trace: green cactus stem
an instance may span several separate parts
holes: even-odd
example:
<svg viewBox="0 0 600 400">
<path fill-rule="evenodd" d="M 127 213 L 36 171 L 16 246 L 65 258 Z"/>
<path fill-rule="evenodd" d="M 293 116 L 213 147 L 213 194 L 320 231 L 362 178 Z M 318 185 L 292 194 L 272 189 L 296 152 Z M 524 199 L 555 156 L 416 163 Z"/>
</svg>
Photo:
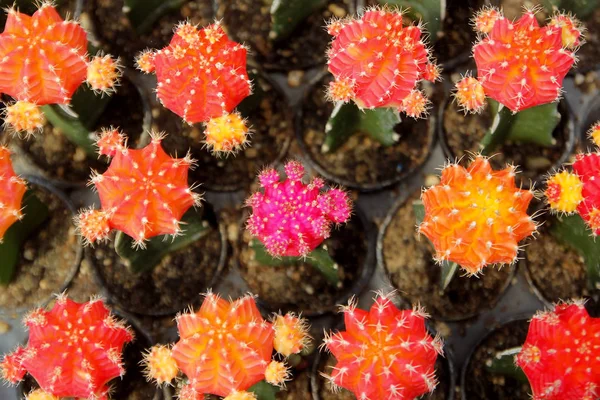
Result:
<svg viewBox="0 0 600 400">
<path fill-rule="evenodd" d="M 306 257 L 295 257 L 289 256 L 278 258 L 272 257 L 267 251 L 262 243 L 257 239 L 250 240 L 250 247 L 254 252 L 255 256 L 255 260 L 261 264 L 276 267 L 293 265 L 303 263 L 308 263 L 321 273 L 331 285 L 337 287 L 341 286 L 338 273 L 339 267 L 337 263 L 332 259 L 328 252 L 326 245 L 321 245 L 314 250 Z"/>
<path fill-rule="evenodd" d="M 553 132 L 560 121 L 561 116 L 558 110 L 558 103 L 550 103 L 527 109 L 514 114 L 508 108 L 492 99 L 488 99 L 490 109 L 493 116 L 493 120 L 492 125 L 481 142 L 482 154 L 488 156 L 492 155 L 497 148 L 507 141 L 531 143 L 546 147 L 553 145 L 556 141 L 553 137 Z"/>
<path fill-rule="evenodd" d="M 247 390 L 255 394 L 258 400 L 276 400 L 276 396 L 280 389 L 277 387 L 270 384 L 263 380 L 257 383 Z"/>
<path fill-rule="evenodd" d="M 327 0 L 273 0 L 270 9 L 272 23 L 269 38 L 275 42 L 287 39 L 300 23 L 304 21 L 308 16 L 322 8 L 327 4 Z"/>
<path fill-rule="evenodd" d="M 456 274 L 459 268 L 458 264 L 454 262 L 449 262 L 445 261 L 440 264 L 441 270 L 439 285 L 441 292 L 445 292 L 447 288 Z M 423 203 L 420 199 L 413 202 L 413 212 L 415 216 L 417 225 L 421 224 L 425 217 L 425 211 Z"/>
<path fill-rule="evenodd" d="M 594 290 L 600 289 L 600 247 L 594 237 L 585 223 L 579 215 L 571 215 L 567 216 L 557 216 L 550 229 L 551 234 L 560 241 L 575 249 L 584 259 L 587 271 L 588 283 L 590 287 Z"/>
<path fill-rule="evenodd" d="M 405 11 L 405 16 L 411 20 L 416 22 L 421 21 L 424 23 L 427 30 L 430 34 L 430 41 L 432 44 L 438 39 L 438 33 L 442 31 L 442 27 L 446 11 L 446 0 L 378 0 L 378 4 L 394 6 Z"/>
<path fill-rule="evenodd" d="M 325 139 L 320 150 L 324 153 L 330 153 L 335 151 L 340 147 L 354 134 L 358 132 L 363 132 L 369 134 L 372 138 L 380 143 L 384 146 L 390 146 L 396 143 L 400 136 L 393 128 L 402 121 L 398 111 L 390 108 L 378 108 L 371 110 L 367 109 L 361 110 L 352 102 L 348 103 L 338 102 L 335 106 L 325 127 Z"/>
<path fill-rule="evenodd" d="M 523 383 L 528 383 L 528 380 L 524 372 L 515 364 L 515 356 L 521 352 L 521 347 L 515 347 L 496 353 L 491 360 L 487 362 L 485 368 L 490 372 L 494 374 L 501 375 L 513 378 Z"/>
<path fill-rule="evenodd" d="M 551 13 L 555 11 L 572 13 L 575 16 L 581 20 L 586 20 L 600 4 L 600 0 L 543 0 L 542 5 Z"/>
<path fill-rule="evenodd" d="M 140 34 L 147 33 L 151 28 L 155 26 L 155 22 L 162 16 L 178 9 L 189 0 L 125 0 L 123 9 L 136 33 Z"/>
<path fill-rule="evenodd" d="M 204 217 L 203 209 L 196 209 L 192 208 L 184 214 L 181 220 L 182 224 L 182 234 L 173 238 L 165 237 L 155 237 L 145 242 L 145 248 L 141 249 L 136 249 L 134 245 L 134 240 L 129 236 L 121 231 L 116 234 L 114 246 L 116 252 L 133 272 L 138 273 L 146 272 L 151 270 L 160 263 L 163 258 L 168 254 L 184 248 L 208 235 L 214 228 Z"/>
<path fill-rule="evenodd" d="M 24 209 L 24 218 L 14 223 L 5 233 L 2 243 L 0 243 L 0 285 L 8 285 L 13 279 L 20 256 L 21 249 L 24 243 L 46 220 L 49 216 L 49 211 L 46 205 L 39 199 L 35 195 L 32 190 L 28 190 L 24 195 L 22 205 Z"/>
</svg>

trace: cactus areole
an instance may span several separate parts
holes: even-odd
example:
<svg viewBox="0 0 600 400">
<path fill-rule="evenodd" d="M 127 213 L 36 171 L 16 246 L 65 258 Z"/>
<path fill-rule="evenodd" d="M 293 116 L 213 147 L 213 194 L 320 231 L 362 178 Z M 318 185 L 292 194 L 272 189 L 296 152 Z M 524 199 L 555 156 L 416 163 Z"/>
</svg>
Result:
<svg viewBox="0 0 600 400">
<path fill-rule="evenodd" d="M 582 301 L 574 301 L 556 305 L 553 310 L 539 313 L 532 318 L 527 337 L 521 351 L 516 358 L 517 365 L 522 368 L 530 383 L 534 399 L 547 400 L 596 400 L 600 395 L 600 318 L 590 317 Z"/>
<path fill-rule="evenodd" d="M 291 256 L 306 256 L 329 237 L 332 225 L 346 222 L 350 216 L 351 210 L 350 200 L 345 192 L 340 189 L 332 189 L 322 192 L 325 183 L 319 178 L 315 178 L 308 184 L 303 184 L 304 168 L 300 162 L 292 161 L 285 164 L 286 179 L 281 180 L 279 173 L 273 169 L 266 169 L 259 174 L 259 180 L 264 192 L 255 192 L 245 203 L 252 208 L 252 213 L 247 222 L 247 228 L 251 234 L 259 239 L 264 245 L 267 251 L 274 257 Z"/>
<path fill-rule="evenodd" d="M 327 335 L 324 341 L 325 348 L 330 351 L 337 361 L 328 378 L 334 389 L 341 387 L 348 389 L 359 399 L 367 399 L 412 400 L 428 392 L 432 392 L 437 384 L 434 366 L 438 355 L 443 354 L 442 343 L 438 337 L 434 338 L 429 335 L 425 326 L 426 314 L 418 307 L 411 310 L 400 310 L 393 304 L 388 296 L 379 295 L 369 311 L 358 309 L 352 301 L 348 306 L 343 308 L 345 326 L 346 330 Z"/>
<path fill-rule="evenodd" d="M 133 340 L 133 333 L 124 323 L 114 318 L 101 300 L 96 299 L 83 303 L 74 302 L 63 295 L 59 295 L 52 309 L 48 311 L 41 309 L 32 311 L 23 320 L 29 331 L 29 340 L 26 347 L 20 347 L 13 353 L 5 356 L 0 366 L 4 378 L 14 384 L 22 379 L 27 372 L 33 376 L 44 392 L 50 396 L 84 398 L 88 399 L 105 398 L 109 391 L 107 383 L 114 378 L 123 376 L 125 372 L 121 358 L 124 345 Z"/>
<path fill-rule="evenodd" d="M 402 13 L 384 7 L 367 9 L 361 17 L 355 19 L 333 20 L 328 24 L 328 31 L 333 37 L 328 54 L 328 66 L 335 79 L 330 85 L 328 94 L 332 101 L 345 101 L 353 100 L 360 108 L 392 107 L 405 112 L 410 116 L 417 117 L 425 113 L 427 101 L 423 93 L 415 94 L 417 83 L 423 79 L 434 81 L 439 78 L 439 69 L 432 61 L 423 36 L 423 27 L 419 25 L 403 26 Z"/>
</svg>

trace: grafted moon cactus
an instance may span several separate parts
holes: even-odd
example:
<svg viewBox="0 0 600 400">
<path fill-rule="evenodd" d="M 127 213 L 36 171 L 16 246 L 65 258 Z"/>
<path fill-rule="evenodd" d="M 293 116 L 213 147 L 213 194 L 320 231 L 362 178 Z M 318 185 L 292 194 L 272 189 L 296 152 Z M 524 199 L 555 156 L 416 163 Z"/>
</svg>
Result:
<svg viewBox="0 0 600 400">
<path fill-rule="evenodd" d="M 423 79 L 434 81 L 439 78 L 439 69 L 432 61 L 423 36 L 423 27 L 419 25 L 403 26 L 403 13 L 384 8 L 369 8 L 361 17 L 355 19 L 335 20 L 329 23 L 328 31 L 333 37 L 328 54 L 328 66 L 335 79 L 330 85 L 328 92 L 331 100 L 347 102 L 352 99 L 360 108 L 393 107 L 412 116 L 417 117 L 425 113 L 428 100 L 416 87 L 417 83 Z"/>
<path fill-rule="evenodd" d="M 42 1 L 37 11 L 31 16 L 19 12 L 13 7 L 7 9 L 7 20 L 4 32 L 0 36 L 0 92 L 7 94 L 16 99 L 16 103 L 8 106 L 5 112 L 5 121 L 18 131 L 26 131 L 30 133 L 42 127 L 44 119 L 41 111 L 36 106 L 51 104 L 69 104 L 73 93 L 86 80 L 91 88 L 103 92 L 110 92 L 114 90 L 120 76 L 120 68 L 117 61 L 108 56 L 98 56 L 90 59 L 87 54 L 87 34 L 77 21 L 64 21 L 49 1 Z"/>
<path fill-rule="evenodd" d="M 200 205 L 201 197 L 188 184 L 188 171 L 195 161 L 188 155 L 184 158 L 173 158 L 166 154 L 161 145 L 164 134 L 151 133 L 152 142 L 142 149 L 128 149 L 124 141 L 124 135 L 116 129 L 108 129 L 103 131 L 98 141 L 99 153 L 113 158 L 105 174 L 94 173 L 90 181 L 98 192 L 101 204 L 101 210 L 83 210 L 75 220 L 78 228 L 85 241 L 90 244 L 107 239 L 110 231 L 114 229 L 121 231 L 133 238 L 135 245 L 143 247 L 145 240 L 158 235 L 177 235 L 181 233 L 180 220 L 189 207 Z"/>
<path fill-rule="evenodd" d="M 473 46 L 473 56 L 477 65 L 477 78 L 487 95 L 515 112 L 539 105 L 557 101 L 561 96 L 563 79 L 576 60 L 575 51 L 582 30 L 576 21 L 565 15 L 555 15 L 551 22 L 544 27 L 540 27 L 535 16 L 535 10 L 527 10 L 519 20 L 513 22 L 504 17 L 501 11 L 493 8 L 485 8 L 475 16 L 474 25 L 481 35 L 480 40 Z M 476 112 L 480 109 L 480 102 L 462 101 L 463 96 L 457 96 L 458 104 L 466 110 Z M 458 93 L 466 84 L 461 81 L 457 86 Z M 475 78 L 464 78 L 471 80 Z"/>
<path fill-rule="evenodd" d="M 439 337 L 432 338 L 426 330 L 425 323 L 427 316 L 421 308 L 417 307 L 411 310 L 399 310 L 391 301 L 389 296 L 379 295 L 369 311 L 358 309 L 352 301 L 347 307 L 343 307 L 345 330 L 327 335 L 324 341 L 324 347 L 334 355 L 337 362 L 328 378 L 334 389 L 340 387 L 348 389 L 359 399 L 412 400 L 423 394 L 433 391 L 437 384 L 434 367 L 438 355 L 443 355 L 442 343 Z"/>
<path fill-rule="evenodd" d="M 93 299 L 84 303 L 77 303 L 60 294 L 51 310 L 38 309 L 31 312 L 23 319 L 29 331 L 29 338 L 27 346 L 19 348 L 14 352 L 5 356 L 0 366 L 3 378 L 12 383 L 18 383 L 27 372 L 34 377 L 41 388 L 38 392 L 39 398 L 56 398 L 69 397 L 94 399 L 106 398 L 109 391 L 107 383 L 114 378 L 123 376 L 125 372 L 121 358 L 124 345 L 133 340 L 132 331 L 122 322 L 113 317 L 100 299 Z"/>
<path fill-rule="evenodd" d="M 181 314 L 176 317 L 180 339 L 173 347 L 155 346 L 146 356 L 147 376 L 160 384 L 169 383 L 176 378 L 180 370 L 187 378 L 187 382 L 182 388 L 179 394 L 179 399 L 198 400 L 209 394 L 223 396 L 228 400 L 256 398 L 246 390 L 263 379 L 274 385 L 282 385 L 288 377 L 288 369 L 284 363 L 272 360 L 274 343 L 283 344 L 283 348 L 295 350 L 293 354 L 299 353 L 307 342 L 306 326 L 304 322 L 294 320 L 295 316 L 289 315 L 282 317 L 287 322 L 293 322 L 284 329 L 275 327 L 261 316 L 253 296 L 248 295 L 237 300 L 227 301 L 210 292 L 205 295 L 204 302 L 198 311 Z"/>
<path fill-rule="evenodd" d="M 600 393 L 600 318 L 590 317 L 582 301 L 571 301 L 571 302 L 555 305 L 553 310 L 539 313 L 534 316 L 531 321 L 526 341 L 516 359 L 516 363 L 525 373 L 530 383 L 534 399 L 555 400 L 597 399 Z"/>
<path fill-rule="evenodd" d="M 261 172 L 258 177 L 264 192 L 255 192 L 245 203 L 252 208 L 252 213 L 247 222 L 247 228 L 251 234 L 259 239 L 264 245 L 267 251 L 274 257 L 291 256 L 306 256 L 329 237 L 332 224 L 346 222 L 350 216 L 351 210 L 350 200 L 345 192 L 340 189 L 330 189 L 325 192 L 320 191 L 324 185 L 323 179 L 315 178 L 308 184 L 303 184 L 304 167 L 300 162 L 292 161 L 285 164 L 286 179 L 281 180 L 278 172 L 273 169 L 267 169 Z"/>
<path fill-rule="evenodd" d="M 23 197 L 26 191 L 26 182 L 20 178 L 15 174 L 10 157 L 10 152 L 8 148 L 0 146 L 0 243 L 8 228 L 23 217 L 21 206 Z"/>
<path fill-rule="evenodd" d="M 181 23 L 176 29 L 170 44 L 161 50 L 142 52 L 137 58 L 138 68 L 147 73 L 155 72 L 157 79 L 157 97 L 163 105 L 181 117 L 189 124 L 206 123 L 205 136 L 208 147 L 216 153 L 223 152 L 234 152 L 247 144 L 248 129 L 238 112 L 232 112 L 238 104 L 251 93 L 251 86 L 246 69 L 246 48 L 241 44 L 231 41 L 217 22 L 201 29 L 188 23 Z"/>
<path fill-rule="evenodd" d="M 449 164 L 442 171 L 440 184 L 424 190 L 421 197 L 425 208 L 425 218 L 418 227 L 418 231 L 426 236 L 434 244 L 437 261 L 457 262 L 470 276 L 479 273 L 486 265 L 512 263 L 516 261 L 520 241 L 534 233 L 537 229 L 536 224 L 526 211 L 533 196 L 532 191 L 519 189 L 515 185 L 515 167 L 511 166 L 499 171 L 493 171 L 488 159 L 482 156 L 476 156 L 467 169 L 457 164 Z"/>
</svg>

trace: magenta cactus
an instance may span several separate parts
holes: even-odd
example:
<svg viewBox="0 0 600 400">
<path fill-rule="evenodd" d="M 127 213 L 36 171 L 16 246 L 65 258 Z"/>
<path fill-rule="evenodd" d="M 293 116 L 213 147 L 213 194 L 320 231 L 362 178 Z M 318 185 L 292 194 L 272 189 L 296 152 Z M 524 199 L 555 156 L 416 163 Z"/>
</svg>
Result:
<svg viewBox="0 0 600 400">
<path fill-rule="evenodd" d="M 292 161 L 285 164 L 286 179 L 281 180 L 278 172 L 271 168 L 262 171 L 258 177 L 264 192 L 255 192 L 246 202 L 247 206 L 252 207 L 253 212 L 247 222 L 247 229 L 264 244 L 267 251 L 274 257 L 291 256 L 306 256 L 329 237 L 332 223 L 346 223 L 351 213 L 351 203 L 346 193 L 338 188 L 331 189 L 325 192 L 320 191 L 324 186 L 324 180 L 315 177 L 309 184 L 303 184 L 304 167 L 300 162 Z"/>
</svg>

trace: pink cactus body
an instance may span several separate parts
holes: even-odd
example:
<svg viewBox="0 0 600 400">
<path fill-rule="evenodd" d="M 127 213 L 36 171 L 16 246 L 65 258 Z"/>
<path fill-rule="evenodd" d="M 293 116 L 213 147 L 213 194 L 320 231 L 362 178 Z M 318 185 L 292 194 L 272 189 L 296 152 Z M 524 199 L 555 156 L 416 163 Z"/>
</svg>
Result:
<svg viewBox="0 0 600 400">
<path fill-rule="evenodd" d="M 21 205 L 23 197 L 26 191 L 26 183 L 15 174 L 10 157 L 10 152 L 8 148 L 0 146 L 0 242 L 9 228 L 17 221 L 23 217 L 21 209 Z"/>
<path fill-rule="evenodd" d="M 26 347 L 17 349 L 14 353 L 5 356 L 3 361 L 0 365 L 5 379 L 9 379 L 12 384 L 22 379 L 26 371 L 34 377 L 42 389 L 49 394 L 59 397 L 92 398 L 104 398 L 109 390 L 106 384 L 114 378 L 121 376 L 125 373 L 121 359 L 122 350 L 125 344 L 133 340 L 133 334 L 126 325 L 113 317 L 100 299 L 96 299 L 85 303 L 78 303 L 69 299 L 64 295 L 59 295 L 52 309 L 48 311 L 41 309 L 32 312 L 23 320 L 29 331 L 29 340 Z"/>
<path fill-rule="evenodd" d="M 267 169 L 260 173 L 259 180 L 264 192 L 255 192 L 245 203 L 252 208 L 252 213 L 247 222 L 247 229 L 264 244 L 266 249 L 274 257 L 288 256 L 306 256 L 329 237 L 332 223 L 343 223 L 347 221 L 351 212 L 351 206 L 350 201 L 346 193 L 340 189 L 331 189 L 325 192 L 321 192 L 325 182 L 317 177 L 308 184 L 303 184 L 304 166 L 295 160 L 285 164 L 286 179 L 281 182 L 278 172 L 273 169 Z"/>
<path fill-rule="evenodd" d="M 567 45 L 563 44 L 561 27 L 555 24 L 549 24 L 544 27 L 540 27 L 535 17 L 535 11 L 526 11 L 522 17 L 515 22 L 509 20 L 496 10 L 492 19 L 488 19 L 485 24 L 490 33 L 483 33 L 481 39 L 474 46 L 474 56 L 478 71 L 478 79 L 483 86 L 487 95 L 515 112 L 539 105 L 556 101 L 560 98 L 563 79 L 576 60 L 574 52 L 567 49 Z"/>
<path fill-rule="evenodd" d="M 578 301 L 556 305 L 552 311 L 543 312 L 535 315 L 531 321 L 527 338 L 520 353 L 516 356 L 516 363 L 525 373 L 531 385 L 534 400 L 596 400 L 600 394 L 600 318 L 593 318 L 589 316 L 582 302 Z"/>
<path fill-rule="evenodd" d="M 59 104 L 69 104 L 73 93 L 86 79 L 93 89 L 101 91 L 112 91 L 120 75 L 118 63 L 108 56 L 100 57 L 104 62 L 104 67 L 99 70 L 97 57 L 89 61 L 86 50 L 88 42 L 86 33 L 77 21 L 64 21 L 53 7 L 51 2 L 42 1 L 38 10 L 31 16 L 19 12 L 9 7 L 5 30 L 0 36 L 0 92 L 8 94 L 20 102 L 26 102 L 34 105 Z M 7 118 L 17 129 L 31 131 L 40 127 L 38 123 L 27 123 L 28 116 L 23 113 L 33 113 L 31 107 L 7 108 Z"/>
<path fill-rule="evenodd" d="M 328 62 L 329 70 L 335 78 L 330 87 L 329 94 L 333 101 L 347 101 L 351 98 L 360 108 L 393 107 L 412 115 L 421 115 L 414 110 L 407 110 L 405 100 L 416 87 L 417 83 L 423 79 L 438 79 L 439 71 L 430 60 L 429 52 L 422 37 L 423 31 L 421 26 L 410 25 L 403 27 L 402 13 L 384 8 L 373 8 L 368 10 L 358 19 L 334 20 L 330 23 L 328 31 L 334 37 L 328 54 L 329 58 Z"/>
<path fill-rule="evenodd" d="M 164 135 L 152 134 L 152 142 L 142 149 L 128 149 L 122 141 L 123 135 L 114 129 L 104 131 L 98 142 L 101 154 L 113 156 L 110 166 L 104 174 L 94 174 L 91 180 L 99 194 L 102 210 L 84 210 L 77 219 L 79 229 L 85 240 L 90 243 L 107 238 L 110 229 L 120 230 L 133 238 L 138 246 L 142 246 L 145 240 L 158 235 L 176 235 L 181 233 L 180 222 L 182 216 L 189 208 L 200 203 L 201 196 L 193 192 L 188 185 L 188 171 L 194 161 L 188 156 L 178 159 L 172 158 L 163 151 L 161 144 Z"/>
<path fill-rule="evenodd" d="M 335 357 L 337 362 L 328 378 L 334 387 L 343 387 L 354 393 L 357 399 L 370 400 L 411 400 L 434 389 L 437 384 L 434 367 L 438 354 L 443 354 L 441 341 L 438 337 L 432 338 L 428 333 L 425 326 L 426 315 L 419 307 L 412 310 L 399 310 L 387 296 L 379 295 L 369 311 L 359 309 L 352 303 L 343 309 L 346 330 L 326 336 L 324 345 Z"/>
</svg>

